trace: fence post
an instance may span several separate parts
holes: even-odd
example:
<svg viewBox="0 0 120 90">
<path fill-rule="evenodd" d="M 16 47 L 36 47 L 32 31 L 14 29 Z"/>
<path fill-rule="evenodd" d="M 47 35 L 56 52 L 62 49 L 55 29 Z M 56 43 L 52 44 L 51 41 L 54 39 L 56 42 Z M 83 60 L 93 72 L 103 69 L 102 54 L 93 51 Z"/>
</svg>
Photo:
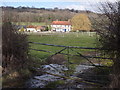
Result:
<svg viewBox="0 0 120 90">
<path fill-rule="evenodd" d="M 68 78 L 70 76 L 70 72 L 68 71 L 70 71 L 69 62 L 70 64 L 69 59 L 70 59 L 69 56 L 69 46 L 67 49 L 68 56 L 67 54 L 67 61 L 68 73 L 67 72 L 68 76 L 67 74 Z"/>
</svg>

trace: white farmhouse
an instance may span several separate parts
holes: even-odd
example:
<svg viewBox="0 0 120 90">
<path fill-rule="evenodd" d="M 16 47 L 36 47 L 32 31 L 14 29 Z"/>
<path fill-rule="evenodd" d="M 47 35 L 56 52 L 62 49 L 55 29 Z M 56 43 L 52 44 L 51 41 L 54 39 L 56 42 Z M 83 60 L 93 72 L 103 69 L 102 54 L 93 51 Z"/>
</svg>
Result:
<svg viewBox="0 0 120 90">
<path fill-rule="evenodd" d="M 51 25 L 51 29 L 52 31 L 61 32 L 67 32 L 71 31 L 71 23 L 67 21 L 53 21 Z"/>
</svg>

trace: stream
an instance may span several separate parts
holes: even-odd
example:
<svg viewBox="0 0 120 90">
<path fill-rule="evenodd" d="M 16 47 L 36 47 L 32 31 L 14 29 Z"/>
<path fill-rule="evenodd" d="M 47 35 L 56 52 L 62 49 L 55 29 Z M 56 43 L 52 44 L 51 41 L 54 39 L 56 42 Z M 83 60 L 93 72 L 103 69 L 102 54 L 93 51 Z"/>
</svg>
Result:
<svg viewBox="0 0 120 90">
<path fill-rule="evenodd" d="M 64 65 L 54 64 L 51 64 L 47 65 L 42 65 L 41 68 L 37 68 L 40 70 L 43 70 L 44 72 L 48 72 L 42 75 L 35 76 L 26 82 L 26 87 L 29 88 L 45 88 L 45 87 L 48 83 L 60 80 L 64 80 L 65 79 L 60 77 L 56 76 L 50 74 L 53 74 L 60 75 L 61 76 L 65 76 L 65 73 L 64 75 L 63 71 L 67 71 L 69 69 Z M 75 69 L 74 74 L 71 76 L 69 77 L 77 77 L 78 74 L 82 73 L 86 70 L 91 69 L 89 68 L 94 68 L 94 66 L 80 65 L 78 65 Z M 82 83 L 80 83 L 76 85 L 72 85 L 72 88 L 81 88 L 85 85 Z M 70 83 L 75 81 L 71 80 L 68 79 L 64 81 L 66 82 L 64 83 Z M 61 88 L 65 87 L 67 86 L 58 86 Z M 49 74 L 47 73 L 51 73 Z"/>
</svg>

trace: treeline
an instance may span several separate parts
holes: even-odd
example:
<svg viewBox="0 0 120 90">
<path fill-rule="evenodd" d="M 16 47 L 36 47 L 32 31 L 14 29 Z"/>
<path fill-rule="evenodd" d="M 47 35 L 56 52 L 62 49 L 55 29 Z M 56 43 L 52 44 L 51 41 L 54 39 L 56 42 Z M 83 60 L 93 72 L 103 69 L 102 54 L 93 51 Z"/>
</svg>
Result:
<svg viewBox="0 0 120 90">
<path fill-rule="evenodd" d="M 87 13 L 85 12 L 89 13 L 93 13 L 89 11 L 83 11 L 71 9 L 58 9 L 57 7 L 53 9 L 49 8 L 49 9 L 44 8 L 40 8 L 30 7 L 32 8 L 28 7 L 21 7 L 21 6 L 16 8 L 12 7 L 1 7 L 3 11 L 3 14 L 6 14 L 6 17 L 4 18 L 8 18 L 12 20 L 10 21 L 17 22 L 44 22 L 49 23 L 55 20 L 65 21 L 71 19 L 75 14 L 80 13 Z"/>
<path fill-rule="evenodd" d="M 4 6 L 0 7 L 4 9 L 13 10 L 14 9 L 15 11 L 15 9 L 19 11 L 20 12 L 26 11 L 29 12 L 29 10 L 40 10 L 53 11 L 53 12 L 60 11 L 68 11 L 77 13 L 84 12 L 90 12 L 88 13 L 92 12 L 87 10 L 85 11 L 81 10 L 69 9 L 68 8 L 64 9 L 60 9 L 57 7 L 53 8 L 55 9 L 49 8 L 36 8 L 32 6 L 33 7 L 26 7 L 22 6 L 24 7 L 20 6 L 16 8 L 11 6 L 5 6 L 7 7 Z M 34 12 L 35 12 L 36 11 L 34 11 Z"/>
</svg>

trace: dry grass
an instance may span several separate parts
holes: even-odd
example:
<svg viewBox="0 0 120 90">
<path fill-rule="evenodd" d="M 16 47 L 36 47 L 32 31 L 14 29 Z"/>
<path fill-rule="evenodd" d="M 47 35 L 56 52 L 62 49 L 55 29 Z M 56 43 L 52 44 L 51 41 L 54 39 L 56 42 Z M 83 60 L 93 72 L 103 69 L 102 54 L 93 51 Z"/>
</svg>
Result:
<svg viewBox="0 0 120 90">
<path fill-rule="evenodd" d="M 66 61 L 65 56 L 61 54 L 56 54 L 58 55 L 55 55 L 51 57 L 50 56 L 47 60 L 50 65 L 50 63 L 55 64 L 64 64 Z"/>
</svg>

